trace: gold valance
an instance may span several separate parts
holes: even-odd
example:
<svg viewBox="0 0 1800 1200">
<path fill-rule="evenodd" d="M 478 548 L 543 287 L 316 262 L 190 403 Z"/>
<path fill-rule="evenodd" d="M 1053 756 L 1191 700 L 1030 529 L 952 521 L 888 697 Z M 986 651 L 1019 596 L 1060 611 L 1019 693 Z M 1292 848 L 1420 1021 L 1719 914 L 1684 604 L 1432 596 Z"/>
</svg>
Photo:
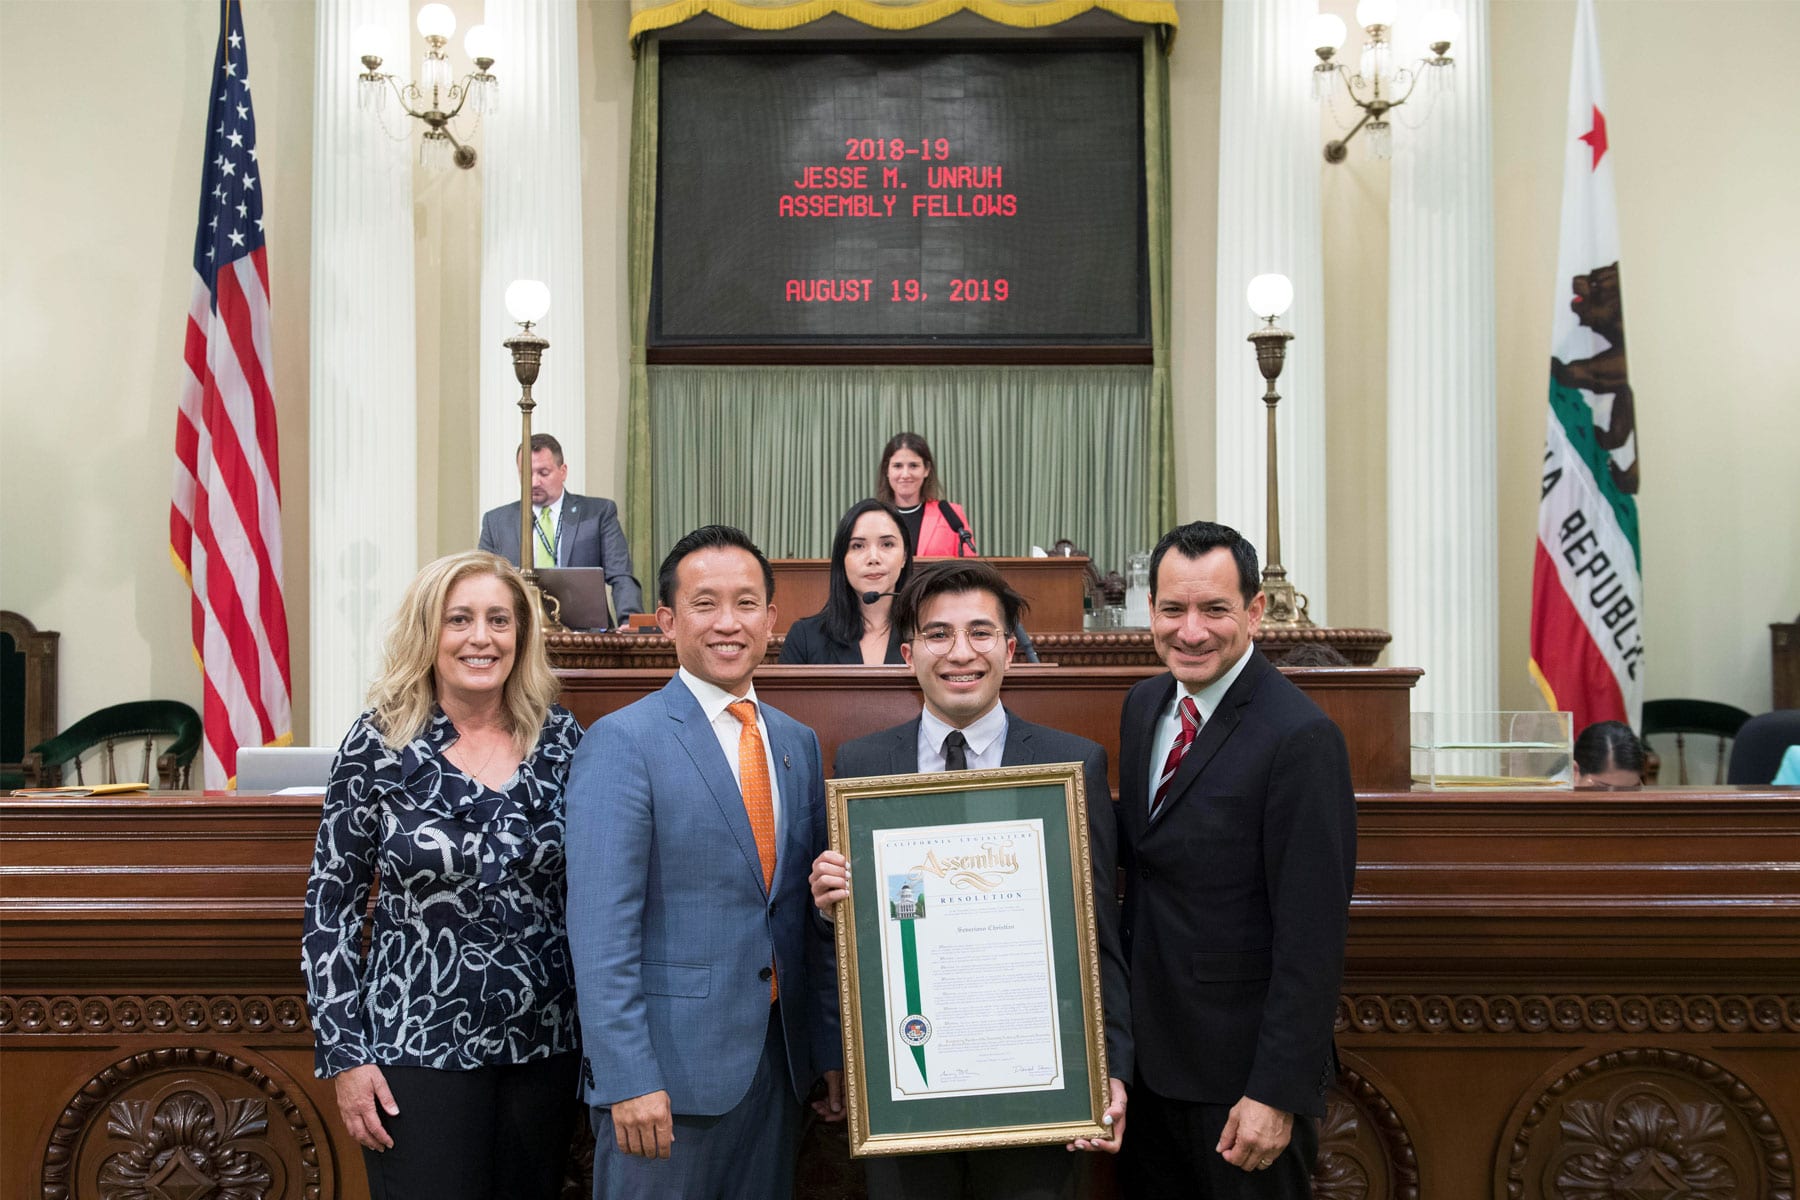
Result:
<svg viewBox="0 0 1800 1200">
<path fill-rule="evenodd" d="M 964 11 L 1002 25 L 1018 28 L 1041 28 L 1059 24 L 1091 11 L 1101 11 L 1131 22 L 1166 27 L 1165 47 L 1179 21 L 1173 0 L 633 0 L 629 34 L 634 53 L 639 38 L 646 33 L 667 28 L 707 14 L 743 28 L 768 31 L 789 30 L 835 14 L 873 28 L 901 32 L 912 31 Z"/>
</svg>

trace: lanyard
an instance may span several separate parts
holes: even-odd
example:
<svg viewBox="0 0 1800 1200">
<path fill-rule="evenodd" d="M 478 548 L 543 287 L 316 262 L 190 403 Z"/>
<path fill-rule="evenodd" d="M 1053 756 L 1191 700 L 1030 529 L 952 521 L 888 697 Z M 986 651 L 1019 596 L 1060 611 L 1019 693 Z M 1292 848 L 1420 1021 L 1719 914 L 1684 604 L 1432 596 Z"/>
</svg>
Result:
<svg viewBox="0 0 1800 1200">
<path fill-rule="evenodd" d="M 555 528 L 554 539 L 546 536 L 541 519 L 542 513 L 549 511 L 549 506 L 545 506 L 540 512 L 539 519 L 533 522 L 536 535 L 538 541 L 549 555 L 553 564 L 557 562 L 557 551 L 560 543 L 560 539 L 562 523 L 559 518 L 554 521 Z"/>
</svg>

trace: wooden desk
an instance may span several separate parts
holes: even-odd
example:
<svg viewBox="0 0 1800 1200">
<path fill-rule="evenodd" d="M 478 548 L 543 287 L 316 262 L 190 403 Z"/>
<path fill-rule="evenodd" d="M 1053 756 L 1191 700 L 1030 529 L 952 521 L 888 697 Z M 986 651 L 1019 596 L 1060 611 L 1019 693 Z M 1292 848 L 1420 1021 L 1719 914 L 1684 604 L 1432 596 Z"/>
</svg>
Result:
<svg viewBox="0 0 1800 1200">
<path fill-rule="evenodd" d="M 1631 1195 L 1628 1173 L 1648 1163 L 1666 1174 L 1634 1194 L 1768 1200 L 1794 1195 L 1794 1151 L 1800 1148 L 1800 792 L 1762 788 L 1629 793 L 1360 794 L 1359 863 L 1338 1029 L 1342 1066 L 1322 1140 L 1317 1195 L 1337 1200 L 1490 1200 Z M 270 1200 L 363 1200 L 361 1152 L 340 1130 L 330 1083 L 315 1079 L 298 961 L 303 895 L 319 814 L 318 797 L 153 794 L 46 801 L 0 796 L 0 1026 L 7 1114 L 0 1124 L 0 1196 L 108 1198 L 126 1193 L 99 1183 L 101 1165 L 135 1140 L 108 1127 L 116 1104 L 142 1102 L 153 1129 L 176 1145 L 193 1145 L 223 1127 L 236 1100 L 257 1120 L 233 1146 L 268 1165 Z M 1557 1171 L 1584 1172 L 1592 1187 L 1556 1186 Z M 193 1105 L 200 1122 L 175 1119 L 181 1104 Z"/>
<path fill-rule="evenodd" d="M 1410 692 L 1421 672 L 1412 668 L 1307 668 L 1285 672 L 1343 729 L 1349 747 L 1353 784 L 1360 790 L 1391 790 L 1410 787 Z M 909 669 L 902 667 L 830 667 L 777 665 L 760 667 L 754 676 L 759 697 L 816 730 L 828 771 L 836 749 L 841 743 L 917 716 L 922 702 Z M 1007 671 L 1002 700 L 1025 719 L 1090 738 L 1107 749 L 1110 780 L 1118 787 L 1119 719 L 1125 694 L 1133 684 L 1160 672 L 1160 666 L 1116 667 L 1068 667 L 1016 664 Z M 586 725 L 667 684 L 671 671 L 666 669 L 560 671 L 563 703 Z"/>
<path fill-rule="evenodd" d="M 1086 557 L 984 557 L 1030 605 L 1027 629 L 1080 630 L 1083 625 L 1084 572 L 1089 561 Z M 784 633 L 793 621 L 822 610 L 828 594 L 829 559 L 778 559 L 773 561 L 778 633 Z"/>
</svg>

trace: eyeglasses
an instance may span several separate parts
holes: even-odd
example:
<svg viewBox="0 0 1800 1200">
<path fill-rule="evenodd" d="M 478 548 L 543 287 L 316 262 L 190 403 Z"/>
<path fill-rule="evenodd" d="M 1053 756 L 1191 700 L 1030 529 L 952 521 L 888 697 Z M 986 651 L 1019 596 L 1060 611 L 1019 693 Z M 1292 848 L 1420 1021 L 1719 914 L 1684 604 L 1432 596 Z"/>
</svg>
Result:
<svg viewBox="0 0 1800 1200">
<path fill-rule="evenodd" d="M 923 643 L 933 654 L 941 657 L 950 653 L 959 635 L 966 637 L 970 650 L 977 654 L 985 654 L 993 650 L 1000 641 L 1002 636 L 1001 630 L 988 626 L 958 629 L 935 627 L 917 634 L 915 640 Z"/>
</svg>

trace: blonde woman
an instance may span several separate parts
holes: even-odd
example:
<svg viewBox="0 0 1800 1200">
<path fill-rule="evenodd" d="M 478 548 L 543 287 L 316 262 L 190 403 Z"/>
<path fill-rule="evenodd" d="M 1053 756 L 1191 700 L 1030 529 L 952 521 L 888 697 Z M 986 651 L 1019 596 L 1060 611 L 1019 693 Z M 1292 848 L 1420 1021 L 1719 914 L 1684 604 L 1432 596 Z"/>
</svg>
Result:
<svg viewBox="0 0 1800 1200">
<path fill-rule="evenodd" d="M 443 557 L 425 567 L 409 587 L 387 640 L 383 667 L 332 768 L 307 894 L 303 950 L 319 1077 L 333 1079 L 345 1129 L 362 1145 L 372 1198 L 557 1197 L 578 1107 L 577 1017 L 566 929 L 564 789 L 580 726 L 554 699 L 559 687 L 548 666 L 541 624 L 516 569 L 495 555 L 475 551 Z M 378 882 L 373 935 L 364 955 L 362 933 L 369 895 Z"/>
</svg>

